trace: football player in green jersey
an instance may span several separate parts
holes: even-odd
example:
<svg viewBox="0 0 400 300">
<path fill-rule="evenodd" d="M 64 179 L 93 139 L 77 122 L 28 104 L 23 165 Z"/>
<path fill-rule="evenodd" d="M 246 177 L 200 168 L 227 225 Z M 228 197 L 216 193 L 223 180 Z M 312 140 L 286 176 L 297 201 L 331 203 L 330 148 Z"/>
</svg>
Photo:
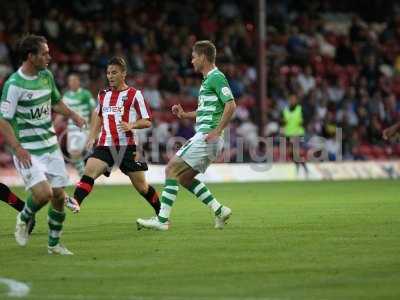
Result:
<svg viewBox="0 0 400 300">
<path fill-rule="evenodd" d="M 180 184 L 186 188 L 202 202 L 213 210 L 215 215 L 215 228 L 222 229 L 231 214 L 231 209 L 220 204 L 205 185 L 194 177 L 198 174 L 204 173 L 209 165 L 215 160 L 222 150 L 223 142 L 221 135 L 233 116 L 236 106 L 230 87 L 225 76 L 215 65 L 216 49 L 213 43 L 209 41 L 197 41 L 193 47 L 192 56 L 192 63 L 195 70 L 203 75 L 203 80 L 199 92 L 197 111 L 185 112 L 180 105 L 173 105 L 172 112 L 179 118 L 196 119 L 196 133 L 176 154 L 169 162 L 165 170 L 166 179 L 161 201 L 161 208 L 158 216 L 150 219 L 137 219 L 138 229 L 145 228 L 160 230 L 168 230 L 170 225 L 169 218 L 172 206 L 176 199 Z"/>
<path fill-rule="evenodd" d="M 96 106 L 96 102 L 89 90 L 81 87 L 79 74 L 70 74 L 68 77 L 68 89 L 63 96 L 63 100 L 68 107 L 78 113 L 89 125 L 93 113 Z M 88 137 L 88 131 L 80 128 L 74 124 L 74 122 L 70 119 L 67 126 L 67 150 L 73 163 L 79 174 L 82 178 L 85 167 L 83 157 L 82 157 Z"/>
<path fill-rule="evenodd" d="M 23 179 L 26 187 L 31 193 L 26 202 L 24 209 L 18 214 L 15 233 L 16 240 L 19 245 L 25 246 L 29 240 L 28 225 L 36 213 L 49 202 L 51 203 L 48 213 L 49 236 L 48 243 L 48 254 L 72 255 L 72 253 L 59 242 L 65 216 L 64 207 L 64 202 L 67 196 L 64 191 L 64 187 L 69 184 L 69 180 L 64 161 L 53 126 L 51 116 L 52 111 L 59 113 L 71 119 L 80 127 L 84 126 L 85 120 L 65 105 L 61 100 L 60 94 L 55 84 L 53 75 L 47 68 L 51 58 L 46 40 L 43 36 L 27 35 L 20 40 L 19 49 L 23 62 L 20 68 L 10 76 L 4 85 L 0 105 L 0 130 L 5 139 L 12 148 L 15 167 Z"/>
</svg>

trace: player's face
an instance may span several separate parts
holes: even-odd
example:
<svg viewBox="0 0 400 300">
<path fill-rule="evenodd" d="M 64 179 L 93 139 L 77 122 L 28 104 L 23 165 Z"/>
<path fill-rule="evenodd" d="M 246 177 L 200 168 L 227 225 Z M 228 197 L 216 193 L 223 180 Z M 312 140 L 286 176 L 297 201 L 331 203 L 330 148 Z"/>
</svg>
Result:
<svg viewBox="0 0 400 300">
<path fill-rule="evenodd" d="M 107 68 L 107 77 L 109 84 L 110 87 L 117 88 L 121 86 L 124 83 L 126 75 L 126 71 L 123 71 L 121 67 L 117 65 L 109 65 Z"/>
<path fill-rule="evenodd" d="M 80 85 L 80 81 L 79 77 L 78 77 L 75 75 L 70 75 L 68 78 L 68 86 L 70 90 L 77 91 L 75 90 L 79 89 Z"/>
<path fill-rule="evenodd" d="M 293 95 L 291 95 L 289 99 L 289 102 L 290 106 L 295 106 L 297 103 L 297 96 Z"/>
<path fill-rule="evenodd" d="M 49 47 L 48 47 L 47 43 L 41 43 L 37 54 L 30 54 L 30 58 L 31 62 L 33 65 L 37 70 L 41 70 L 47 68 L 51 58 L 49 51 Z"/>
<path fill-rule="evenodd" d="M 197 53 L 193 51 L 192 54 L 192 61 L 191 61 L 196 72 L 201 72 L 202 68 L 203 70 L 204 60 L 205 59 L 204 55 L 200 55 Z"/>
</svg>

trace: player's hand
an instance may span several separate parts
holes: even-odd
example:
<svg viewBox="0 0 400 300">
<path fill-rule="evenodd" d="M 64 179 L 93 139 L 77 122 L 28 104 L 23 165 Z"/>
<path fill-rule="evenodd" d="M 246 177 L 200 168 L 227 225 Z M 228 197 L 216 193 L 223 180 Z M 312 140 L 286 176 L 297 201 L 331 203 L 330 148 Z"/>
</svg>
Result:
<svg viewBox="0 0 400 300">
<path fill-rule="evenodd" d="M 219 129 L 215 129 L 211 131 L 206 135 L 205 140 L 207 142 L 213 142 L 217 140 L 221 135 L 221 131 L 217 130 Z"/>
<path fill-rule="evenodd" d="M 15 154 L 19 162 L 20 166 L 27 169 L 31 167 L 32 165 L 31 160 L 31 156 L 29 152 L 25 149 L 20 146 L 18 146 L 15 150 Z"/>
<path fill-rule="evenodd" d="M 134 130 L 134 125 L 133 123 L 129 123 L 122 121 L 119 123 L 119 127 L 125 132 L 128 132 L 132 130 L 133 128 Z"/>
<path fill-rule="evenodd" d="M 76 125 L 80 128 L 84 128 L 83 127 L 87 126 L 87 124 L 86 120 L 79 115 L 75 113 L 71 116 L 71 118 L 75 125 Z"/>
<path fill-rule="evenodd" d="M 86 143 L 86 147 L 85 145 L 87 151 L 89 151 L 93 148 L 95 141 L 95 139 L 91 138 L 89 138 Z"/>
<path fill-rule="evenodd" d="M 397 132 L 398 129 L 397 126 L 392 126 L 388 128 L 386 128 L 383 132 L 383 138 L 384 140 L 388 140 L 395 136 Z"/>
<path fill-rule="evenodd" d="M 173 105 L 172 108 L 172 113 L 175 115 L 180 119 L 184 117 L 184 113 L 185 113 L 181 105 L 179 104 L 175 105 Z"/>
</svg>

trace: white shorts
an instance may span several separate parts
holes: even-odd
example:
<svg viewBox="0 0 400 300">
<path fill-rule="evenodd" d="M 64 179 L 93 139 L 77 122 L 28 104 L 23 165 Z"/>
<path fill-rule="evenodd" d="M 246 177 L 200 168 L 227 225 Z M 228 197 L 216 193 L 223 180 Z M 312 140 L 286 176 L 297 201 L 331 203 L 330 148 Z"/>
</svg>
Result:
<svg viewBox="0 0 400 300">
<path fill-rule="evenodd" d="M 68 153 L 75 152 L 77 151 L 82 153 L 84 151 L 87 141 L 88 137 L 88 133 L 85 131 L 80 131 L 77 130 L 73 131 L 69 131 L 67 135 L 67 149 Z"/>
<path fill-rule="evenodd" d="M 223 138 L 219 137 L 216 141 L 210 142 L 205 142 L 206 134 L 198 132 L 185 144 L 177 151 L 176 155 L 186 162 L 189 166 L 200 173 L 204 173 L 208 167 L 220 154 L 222 150 L 223 146 Z"/>
<path fill-rule="evenodd" d="M 23 179 L 25 185 L 26 191 L 40 182 L 44 181 L 48 181 L 53 188 L 57 188 L 64 187 L 70 184 L 70 182 L 63 157 L 62 152 L 58 149 L 50 153 L 46 153 L 41 155 L 35 155 L 31 154 L 31 158 L 32 166 L 28 169 L 25 168 L 19 165 L 18 159 L 14 156 L 13 158 L 15 167 Z"/>
</svg>

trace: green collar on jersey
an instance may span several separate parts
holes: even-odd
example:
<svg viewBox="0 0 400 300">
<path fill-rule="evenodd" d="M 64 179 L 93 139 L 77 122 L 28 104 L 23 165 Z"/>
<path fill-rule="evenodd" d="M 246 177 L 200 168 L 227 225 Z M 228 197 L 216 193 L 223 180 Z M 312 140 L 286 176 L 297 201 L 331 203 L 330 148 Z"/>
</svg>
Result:
<svg viewBox="0 0 400 300">
<path fill-rule="evenodd" d="M 213 69 L 208 72 L 204 78 L 205 79 L 215 71 L 219 69 L 216 67 L 213 68 Z"/>
</svg>

